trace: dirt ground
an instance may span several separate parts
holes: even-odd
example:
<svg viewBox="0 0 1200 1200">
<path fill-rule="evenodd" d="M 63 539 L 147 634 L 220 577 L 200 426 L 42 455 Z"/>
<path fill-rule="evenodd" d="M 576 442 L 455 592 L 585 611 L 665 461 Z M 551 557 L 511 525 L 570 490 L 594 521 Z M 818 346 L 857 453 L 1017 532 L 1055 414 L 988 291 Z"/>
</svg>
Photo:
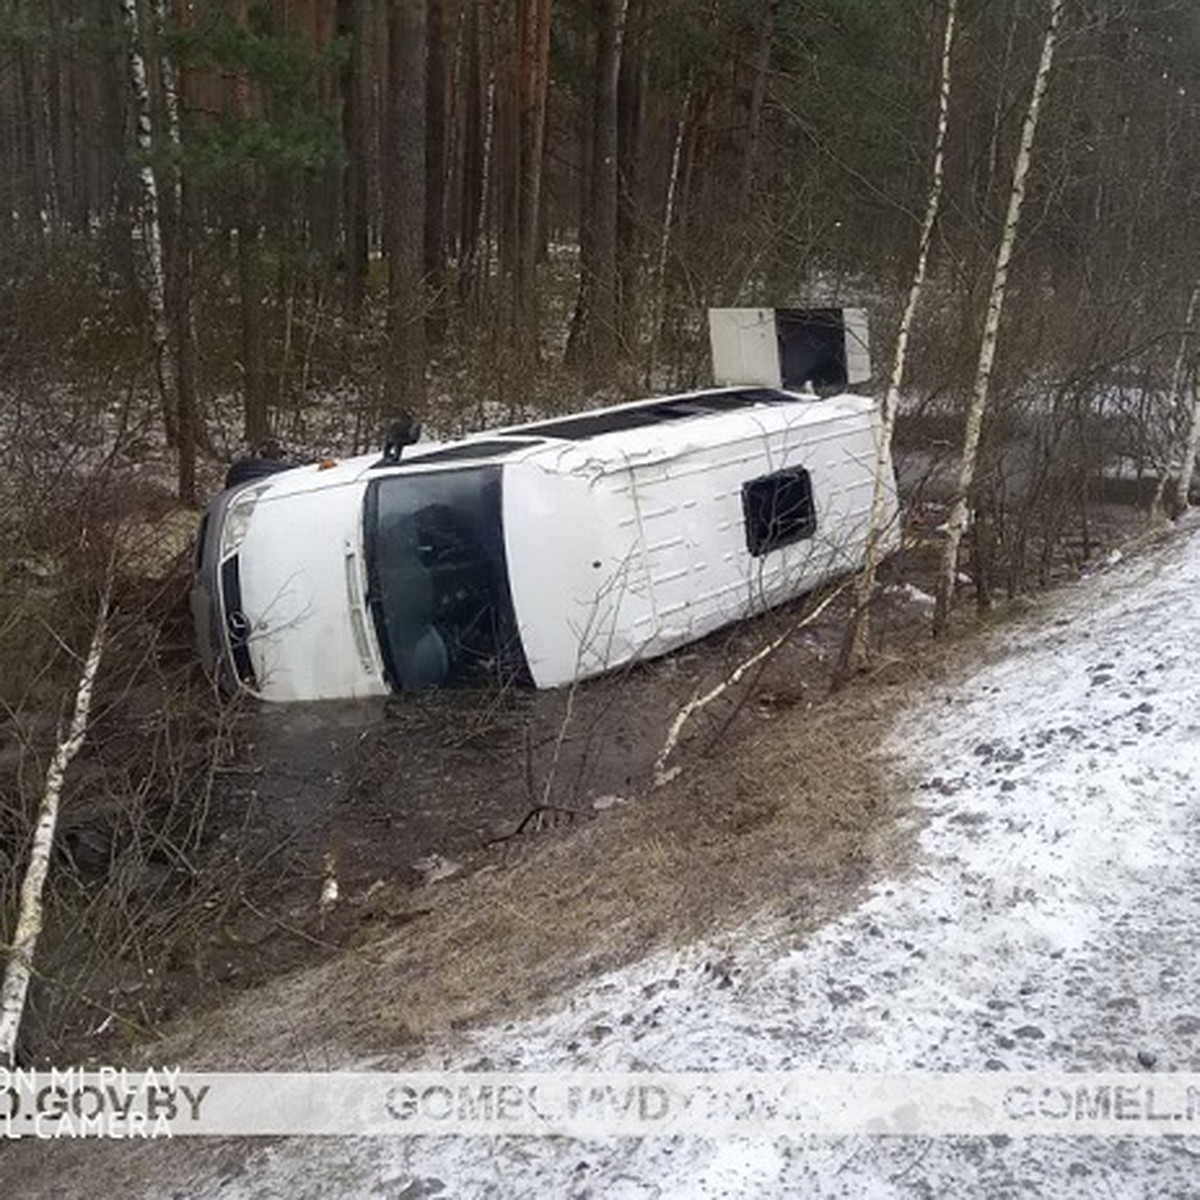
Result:
<svg viewBox="0 0 1200 1200">
<path fill-rule="evenodd" d="M 522 821 L 531 813 L 523 724 L 510 732 L 507 748 L 465 765 L 455 760 L 463 748 L 428 749 L 425 762 L 399 767 L 387 729 L 360 730 L 342 797 L 324 817 L 323 834 L 338 844 L 345 899 L 326 919 L 322 936 L 345 949 L 320 967 L 268 985 L 220 1014 L 245 1032 L 243 1068 L 401 1052 L 413 1042 L 460 1025 L 516 1014 L 579 979 L 630 960 L 661 945 L 687 942 L 751 915 L 782 917 L 802 935 L 850 902 L 883 865 L 895 870 L 905 851 L 892 823 L 894 796 L 904 793 L 870 752 L 900 707 L 910 668 L 827 702 L 806 699 L 795 668 L 784 662 L 764 674 L 755 693 L 727 702 L 683 746 L 678 777 L 654 789 L 650 770 L 671 717 L 696 684 L 673 669 L 649 669 L 576 698 L 579 732 L 565 737 L 555 777 L 535 759 L 534 779 L 550 778 L 551 826 Z M 170 1039 L 172 1060 L 208 1063 L 210 1027 L 202 1015 Z M 430 848 L 462 864 L 459 875 L 423 884 L 411 864 Z M 833 625 L 814 634 L 808 648 L 813 686 L 825 676 L 814 664 L 836 634 Z M 289 915 L 290 928 L 312 927 L 318 881 Z M 292 938 L 278 925 L 265 939 L 283 954 Z"/>
<path fill-rule="evenodd" d="M 767 906 L 792 907 L 804 924 L 870 875 L 871 839 L 885 823 L 888 788 L 865 772 L 852 747 L 870 745 L 893 703 L 886 688 L 857 685 L 832 706 L 828 702 L 830 668 L 839 646 L 844 596 L 725 696 L 692 716 L 668 764 L 680 777 L 663 788 L 654 787 L 654 762 L 681 707 L 804 618 L 809 600 L 725 631 L 668 658 L 558 692 L 454 691 L 397 697 L 394 701 L 243 707 L 227 715 L 230 753 L 214 770 L 198 879 L 175 878 L 150 861 L 130 894 L 132 911 L 122 928 L 146 922 L 90 974 L 78 1006 L 59 984 L 80 930 L 51 926 L 42 960 L 50 965 L 31 1006 L 30 1060 L 118 1062 L 180 1021 L 193 1019 L 265 984 L 320 965 L 361 999 L 374 978 L 397 1002 L 396 981 L 378 965 L 399 955 L 404 1002 L 384 1005 L 390 1015 L 372 1036 L 347 1031 L 348 1042 L 379 1047 L 445 1021 L 472 1020 L 500 1006 L 534 1000 L 573 976 L 625 960 L 668 938 L 693 938 L 731 915 Z M 133 710 L 149 713 L 155 697 L 128 699 L 102 719 L 75 770 L 75 789 L 65 802 L 63 874 L 90 855 L 94 872 L 110 871 L 123 832 L 112 820 L 112 763 L 137 752 Z M 901 591 L 888 591 L 877 606 L 875 632 L 888 645 L 918 638 L 923 646 L 929 609 Z M 324 907 L 319 900 L 330 876 L 337 878 L 338 902 Z M 198 790 L 207 781 L 198 769 L 188 784 Z M 888 588 L 903 561 L 888 565 Z"/>
</svg>

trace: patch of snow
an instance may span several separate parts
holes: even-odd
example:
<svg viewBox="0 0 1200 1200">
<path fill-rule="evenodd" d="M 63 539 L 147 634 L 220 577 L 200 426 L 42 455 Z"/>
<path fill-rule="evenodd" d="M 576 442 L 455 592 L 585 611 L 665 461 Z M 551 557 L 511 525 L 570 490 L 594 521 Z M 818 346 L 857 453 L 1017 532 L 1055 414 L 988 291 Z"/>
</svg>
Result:
<svg viewBox="0 0 1200 1200">
<path fill-rule="evenodd" d="M 902 584 L 891 585 L 884 589 L 884 594 L 896 596 L 906 602 L 928 607 L 934 606 L 936 602 L 933 596 L 911 583 L 907 582 Z"/>
</svg>

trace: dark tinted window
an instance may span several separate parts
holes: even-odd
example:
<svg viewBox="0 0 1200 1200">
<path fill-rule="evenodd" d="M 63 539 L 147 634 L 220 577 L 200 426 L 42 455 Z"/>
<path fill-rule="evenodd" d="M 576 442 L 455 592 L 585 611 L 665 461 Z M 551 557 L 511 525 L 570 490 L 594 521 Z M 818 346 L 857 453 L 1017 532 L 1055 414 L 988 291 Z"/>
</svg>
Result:
<svg viewBox="0 0 1200 1200">
<path fill-rule="evenodd" d="M 411 447 L 398 460 L 385 459 L 374 465 L 382 467 L 413 462 L 427 463 L 492 459 L 505 456 L 517 450 L 539 444 L 537 439 L 484 439 L 456 444 L 422 453 L 418 445 Z"/>
<path fill-rule="evenodd" d="M 776 323 L 783 387 L 802 390 L 807 384 L 817 388 L 839 388 L 847 385 L 847 375 L 844 317 L 841 309 L 812 309 L 808 310 L 776 310 Z"/>
<path fill-rule="evenodd" d="M 368 489 L 365 520 L 370 605 L 390 684 L 401 690 L 528 677 L 528 673 L 517 631 L 508 584 L 501 515 L 501 473 L 497 467 L 394 476 L 377 480 Z"/>
<path fill-rule="evenodd" d="M 816 529 L 816 514 L 809 472 L 801 468 L 793 468 L 757 478 L 742 485 L 742 498 L 747 548 L 751 556 L 761 556 L 776 548 L 813 536 Z"/>
<path fill-rule="evenodd" d="M 698 416 L 750 407 L 756 404 L 785 402 L 793 398 L 781 392 L 765 388 L 749 388 L 737 390 L 702 393 L 669 400 L 648 402 L 630 407 L 562 418 L 521 427 L 520 433 L 569 440 L 583 440 L 604 434 Z"/>
</svg>

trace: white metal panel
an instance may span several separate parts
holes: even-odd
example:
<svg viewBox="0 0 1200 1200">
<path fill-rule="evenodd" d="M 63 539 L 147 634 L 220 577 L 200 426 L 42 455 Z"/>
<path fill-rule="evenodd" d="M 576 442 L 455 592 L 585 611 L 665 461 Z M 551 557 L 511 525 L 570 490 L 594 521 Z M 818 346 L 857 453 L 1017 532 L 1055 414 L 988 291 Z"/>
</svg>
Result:
<svg viewBox="0 0 1200 1200">
<path fill-rule="evenodd" d="M 599 672 L 635 656 L 637 634 L 653 611 L 653 597 L 645 570 L 641 530 L 628 500 L 612 487 L 610 477 L 599 473 L 557 471 L 554 457 L 505 464 L 503 492 L 504 525 L 511 597 L 527 661 L 538 687 L 556 687 Z"/>
<path fill-rule="evenodd" d="M 514 606 L 535 683 L 554 687 L 634 660 L 662 654 L 745 616 L 789 599 L 861 564 L 873 494 L 878 424 L 876 408 L 870 399 L 845 395 L 824 401 L 805 400 L 601 436 L 579 444 L 545 449 L 505 468 L 505 533 Z M 816 536 L 754 558 L 747 549 L 742 502 L 742 485 L 756 477 L 796 465 L 810 472 L 817 511 Z M 889 466 L 886 475 L 891 510 L 896 506 Z"/>
<path fill-rule="evenodd" d="M 762 308 L 716 308 L 708 310 L 708 317 L 714 381 L 719 385 L 746 384 L 779 387 L 782 381 L 774 309 Z"/>
</svg>

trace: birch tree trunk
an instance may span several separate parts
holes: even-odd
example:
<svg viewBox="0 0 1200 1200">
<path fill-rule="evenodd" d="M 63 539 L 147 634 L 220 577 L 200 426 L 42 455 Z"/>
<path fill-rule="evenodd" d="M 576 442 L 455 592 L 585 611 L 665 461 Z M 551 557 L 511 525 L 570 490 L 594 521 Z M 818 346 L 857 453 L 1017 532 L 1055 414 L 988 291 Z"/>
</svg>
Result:
<svg viewBox="0 0 1200 1200">
<path fill-rule="evenodd" d="M 172 397 L 171 382 L 175 375 L 170 343 L 166 306 L 166 281 L 158 184 L 151 160 L 153 145 L 152 108 L 144 56 L 141 49 L 141 34 L 137 0 L 121 0 L 129 44 L 129 67 L 136 114 L 136 135 L 138 148 L 143 160 L 139 173 L 143 194 L 142 220 L 146 261 L 146 288 L 151 318 L 151 332 L 155 361 L 155 371 L 167 439 L 170 444 L 176 444 L 178 435 L 176 407 Z"/>
<path fill-rule="evenodd" d="M 449 79 L 448 41 L 450 17 L 446 0 L 429 0 L 426 7 L 425 136 L 425 156 L 424 271 L 427 300 L 426 334 L 431 343 L 436 344 L 445 337 L 447 314 L 444 292 L 446 268 L 445 235 L 447 167 L 447 127 Z"/>
<path fill-rule="evenodd" d="M 983 419 L 987 408 L 1000 324 L 1006 295 L 1009 269 L 1017 237 L 1031 157 L 1043 99 L 1049 82 L 1065 0 L 1050 0 L 1049 21 L 1044 35 L 1039 63 L 1023 124 L 1019 148 L 1015 163 L 1006 217 L 994 270 L 972 396 L 967 413 L 959 476 L 950 515 L 940 570 L 940 578 L 933 619 L 933 632 L 935 636 L 945 631 L 955 591 L 959 547 L 969 521 L 968 501 L 975 475 Z"/>
<path fill-rule="evenodd" d="M 869 602 L 875 583 L 882 539 L 886 531 L 887 493 L 884 475 L 890 460 L 890 453 L 912 326 L 925 281 L 933 233 L 942 200 L 951 80 L 951 64 L 957 14 L 957 0 L 948 0 L 943 37 L 936 135 L 930 184 L 919 239 L 917 260 L 896 340 L 890 377 L 881 408 L 881 419 L 869 529 L 862 572 L 856 584 L 853 603 L 835 679 L 842 682 L 865 663 L 869 646 Z"/>
<path fill-rule="evenodd" d="M 1200 448 L 1200 390 L 1193 381 L 1190 402 L 1189 426 L 1183 448 L 1179 471 L 1176 498 L 1176 512 L 1181 513 L 1189 507 L 1189 495 L 1197 453 Z M 1200 284 L 1197 284 L 1191 295 L 1172 380 L 1172 407 L 1182 396 L 1188 347 L 1193 333 L 1198 302 L 1200 298 Z"/>
<path fill-rule="evenodd" d="M 653 388 L 666 306 L 667 273 L 681 169 L 683 147 L 687 128 L 687 118 L 692 96 L 692 81 L 689 77 L 682 104 L 673 144 L 660 229 L 654 280 L 654 300 L 645 378 L 646 388 Z"/>
<path fill-rule="evenodd" d="M 82 746 L 87 730 L 94 686 L 106 641 L 112 578 L 110 572 L 100 604 L 89 649 L 77 690 L 73 717 L 65 736 L 59 740 L 47 774 L 25 875 L 22 883 L 17 921 L 11 941 L 8 962 L 0 992 L 0 1066 L 9 1069 L 14 1065 L 18 1034 L 33 967 L 34 956 L 43 918 L 43 892 L 50 864 L 57 824 L 59 804 L 66 770 Z"/>
</svg>

